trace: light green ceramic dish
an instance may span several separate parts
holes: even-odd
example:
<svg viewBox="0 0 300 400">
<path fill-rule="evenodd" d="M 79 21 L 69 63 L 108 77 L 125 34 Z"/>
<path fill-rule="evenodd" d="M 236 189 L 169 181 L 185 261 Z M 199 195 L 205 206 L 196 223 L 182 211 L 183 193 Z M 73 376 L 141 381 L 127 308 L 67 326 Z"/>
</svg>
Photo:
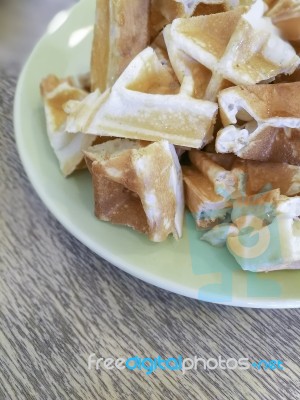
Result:
<svg viewBox="0 0 300 400">
<path fill-rule="evenodd" d="M 87 171 L 79 173 L 68 179 L 62 177 L 48 141 L 39 89 L 40 80 L 51 72 L 60 76 L 88 72 L 89 65 L 95 5 L 95 0 L 83 0 L 70 10 L 59 13 L 49 26 L 47 32 L 34 50 L 22 72 L 18 85 L 15 102 L 15 128 L 18 149 L 25 169 L 33 186 L 45 204 L 67 230 L 94 252 L 108 260 L 123 270 L 147 282 L 170 291 L 201 300 L 237 306 L 276 308 L 300 306 L 300 271 L 288 271 L 263 274 L 247 273 L 241 270 L 232 257 L 225 249 L 216 249 L 200 241 L 191 217 L 187 215 L 184 231 L 183 240 L 177 241 L 171 239 L 161 244 L 151 243 L 143 236 L 128 229 L 100 222 L 93 216 L 93 200 L 91 180 Z"/>
</svg>

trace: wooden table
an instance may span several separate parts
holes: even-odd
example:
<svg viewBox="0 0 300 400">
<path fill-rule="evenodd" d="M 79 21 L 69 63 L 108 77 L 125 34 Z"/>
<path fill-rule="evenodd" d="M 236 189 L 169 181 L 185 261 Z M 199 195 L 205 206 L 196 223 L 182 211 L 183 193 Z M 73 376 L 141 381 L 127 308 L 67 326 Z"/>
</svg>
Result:
<svg viewBox="0 0 300 400">
<path fill-rule="evenodd" d="M 10 50 L 5 47 L 10 36 L 7 31 L 7 41 L 0 40 L 0 141 L 0 257 L 1 279 L 0 298 L 1 310 L 0 352 L 1 360 L 0 385 L 0 399 L 80 399 L 84 400 L 97 399 L 231 399 L 300 399 L 299 339 L 300 335 L 300 315 L 298 310 L 283 311 L 239 309 L 200 303 L 153 287 L 129 276 L 95 255 L 76 240 L 52 217 L 33 190 L 23 170 L 15 146 L 12 118 L 16 73 L 22 59 L 17 52 L 14 59 L 2 56 Z M 254 361 L 262 359 L 281 359 L 284 363 L 284 371 L 231 370 L 189 371 L 184 375 L 178 371 L 157 371 L 147 377 L 144 371 L 115 370 L 88 370 L 87 360 L 91 352 L 103 357 L 176 357 L 180 355 L 187 357 L 200 356 L 204 358 L 236 358 L 247 357 Z M 22 6 L 26 15 L 31 6 L 40 17 L 40 24 L 34 27 L 30 19 L 21 26 L 22 44 L 27 29 L 30 40 L 35 40 L 47 18 L 47 4 L 56 4 L 57 9 L 72 2 L 42 1 L 27 0 Z M 16 1 L 0 3 L 0 13 L 2 20 Z"/>
</svg>

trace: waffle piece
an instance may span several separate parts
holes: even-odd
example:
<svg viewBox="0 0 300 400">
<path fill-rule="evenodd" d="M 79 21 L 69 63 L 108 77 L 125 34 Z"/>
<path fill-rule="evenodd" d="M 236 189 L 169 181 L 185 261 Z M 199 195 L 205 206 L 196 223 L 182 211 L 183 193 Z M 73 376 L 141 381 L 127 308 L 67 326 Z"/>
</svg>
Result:
<svg viewBox="0 0 300 400">
<path fill-rule="evenodd" d="M 222 222 L 231 211 L 232 203 L 220 195 L 215 193 L 214 186 L 210 180 L 196 168 L 193 166 L 182 166 L 185 195 L 185 201 L 188 208 L 194 217 L 197 225 L 200 228 L 208 229 Z"/>
<path fill-rule="evenodd" d="M 204 98 L 208 84 L 211 78 L 211 71 L 207 68 L 178 48 L 177 43 L 171 33 L 171 25 L 168 25 L 163 32 L 168 54 L 171 64 L 179 82 L 183 83 L 186 78 L 188 77 L 192 83 L 192 89 L 193 97 L 200 99 Z"/>
<path fill-rule="evenodd" d="M 190 75 L 191 68 L 195 68 L 193 63 L 185 61 L 191 59 L 201 64 L 206 72 L 198 73 L 204 87 L 203 98 L 214 101 L 220 90 L 233 84 L 254 84 L 264 81 L 273 79 L 280 73 L 292 74 L 299 65 L 300 60 L 292 46 L 278 36 L 276 28 L 272 25 L 271 20 L 263 16 L 265 8 L 264 4 L 261 0 L 257 0 L 251 7 L 239 7 L 231 11 L 204 16 L 193 17 L 189 19 L 182 18 L 174 20 L 170 28 L 167 28 L 166 37 L 167 46 L 170 51 L 170 59 L 180 83 L 186 75 Z M 180 52 L 184 53 L 188 58 L 182 57 Z M 177 53 L 172 47 L 176 47 Z"/>
<path fill-rule="evenodd" d="M 284 38 L 289 41 L 300 42 L 300 5 L 299 0 L 279 0 L 275 2 L 274 1 L 273 5 L 269 10 L 266 15 L 271 18 L 273 22 L 280 30 Z"/>
<path fill-rule="evenodd" d="M 113 87 L 102 94 L 98 91 L 94 92 L 81 102 L 69 102 L 65 109 L 69 115 L 67 127 L 68 132 L 80 132 L 102 136 L 109 136 L 151 141 L 167 140 L 173 144 L 185 147 L 200 148 L 212 140 L 213 127 L 218 108 L 217 103 L 195 99 L 193 95 L 193 84 L 190 79 L 186 79 L 181 87 L 170 72 L 168 66 L 162 64 L 152 48 L 147 48 L 136 57 L 127 68 Z"/>
<path fill-rule="evenodd" d="M 198 227 L 203 228 L 210 228 L 215 225 L 222 223 L 231 212 L 231 208 L 232 202 L 241 200 L 248 208 L 249 205 L 247 198 L 251 202 L 255 196 L 265 202 L 266 198 L 265 192 L 280 194 L 287 196 L 294 196 L 300 193 L 300 167 L 281 163 L 270 163 L 239 159 L 233 155 L 229 154 L 216 154 L 193 150 L 189 152 L 189 157 L 192 165 L 183 167 L 186 201 L 187 206 L 194 216 Z"/>
<path fill-rule="evenodd" d="M 149 43 L 150 38 L 149 33 L 149 14 L 150 0 L 120 0 L 116 1 L 112 0 L 97 0 L 96 5 L 96 18 L 93 43 L 91 65 L 91 82 L 93 91 L 98 89 L 102 92 L 113 85 L 116 80 L 136 55 L 146 47 Z"/>
<path fill-rule="evenodd" d="M 268 11 L 272 6 L 273 8 L 273 5 L 277 3 L 278 0 L 264 0 L 264 1 L 268 7 Z"/>
<path fill-rule="evenodd" d="M 287 83 L 300 82 L 300 68 L 297 68 L 293 74 L 289 75 L 282 74 L 276 77 L 274 83 Z"/>
<path fill-rule="evenodd" d="M 201 240 L 206 242 L 215 247 L 222 247 L 226 246 L 226 243 L 229 236 L 238 236 L 239 232 L 238 228 L 233 224 L 231 223 L 226 223 L 226 222 L 215 226 L 206 232 L 201 236 Z"/>
<path fill-rule="evenodd" d="M 300 167 L 283 163 L 273 163 L 239 159 L 231 154 L 216 154 L 193 150 L 189 152 L 189 157 L 193 165 L 208 178 L 214 186 L 215 192 L 225 197 L 235 199 L 246 195 L 250 196 L 273 189 L 279 189 L 282 195 L 289 196 L 300 195 Z"/>
<path fill-rule="evenodd" d="M 174 87 L 174 93 L 180 92 L 179 91 L 180 86 L 175 73 L 171 64 L 168 53 L 163 33 L 161 32 L 155 39 L 151 44 L 151 46 L 155 53 L 159 61 L 159 62 L 165 67 L 163 68 L 168 70 L 170 76 L 172 76 L 172 80 Z"/>
<path fill-rule="evenodd" d="M 243 195 L 245 182 L 245 173 L 244 168 L 237 168 L 233 169 L 235 158 L 228 155 L 223 156 L 207 153 L 200 151 L 193 150 L 189 152 L 190 160 L 194 167 L 196 167 L 213 185 L 215 193 L 225 198 L 230 199 Z"/>
<path fill-rule="evenodd" d="M 180 238 L 182 234 L 182 229 L 184 209 L 184 200 L 181 168 L 173 145 L 165 141 L 149 144 L 126 140 L 116 139 L 88 149 L 85 154 L 93 179 L 95 203 L 95 214 L 101 220 L 128 226 L 147 235 L 152 241 L 159 242 L 164 241 L 171 233 L 176 238 Z"/>
<path fill-rule="evenodd" d="M 221 153 L 233 153 L 242 158 L 261 161 L 278 162 L 284 162 L 295 165 L 300 165 L 300 87 L 300 82 L 296 83 L 291 83 L 267 85 L 257 85 L 234 87 L 222 91 L 219 96 L 219 102 L 223 124 L 228 126 L 218 132 L 216 143 L 216 150 Z"/>
<path fill-rule="evenodd" d="M 193 164 L 201 172 L 208 177 L 215 187 L 215 192 L 223 195 L 227 194 L 227 197 L 236 198 L 246 195 L 250 196 L 273 189 L 279 189 L 282 195 L 289 196 L 300 195 L 300 167 L 283 163 L 273 163 L 239 159 L 232 155 L 226 154 L 212 154 L 199 151 L 190 151 L 190 158 Z M 203 158 L 209 158 L 212 163 L 203 162 Z M 225 158 L 219 156 L 227 156 Z"/>
<path fill-rule="evenodd" d="M 270 271 L 284 269 L 300 269 L 300 197 L 288 197 L 280 195 L 280 189 L 270 191 L 250 196 L 241 197 L 233 202 L 233 207 L 230 221 L 215 226 L 204 234 L 201 239 L 214 246 L 220 247 L 226 245 L 233 256 L 243 269 L 254 272 Z"/>
<path fill-rule="evenodd" d="M 258 272 L 285 269 L 300 269 L 300 197 L 289 198 L 284 196 L 279 196 L 278 191 L 273 191 L 263 195 L 263 197 L 256 197 L 250 201 L 250 208 L 249 205 L 249 199 L 242 212 L 241 204 L 234 204 L 234 208 L 236 215 L 233 214 L 233 221 L 239 230 L 238 236 L 234 233 L 227 237 L 227 246 L 229 250 L 244 270 L 248 270 L 254 272 Z"/>
<path fill-rule="evenodd" d="M 193 15 L 210 14 L 216 12 L 220 12 L 225 10 L 227 6 L 227 2 L 223 0 L 191 0 L 193 1 L 185 0 L 151 0 L 150 26 L 151 36 L 153 39 L 167 24 L 171 23 L 174 19 L 179 18 L 188 18 Z M 228 1 L 228 8 L 230 5 Z"/>
<path fill-rule="evenodd" d="M 201 239 L 209 243 L 214 246 L 220 247 L 225 246 L 229 236 L 238 237 L 243 230 L 247 231 L 249 228 L 254 229 L 260 229 L 272 222 L 276 215 L 277 205 L 281 197 L 279 188 L 268 192 L 257 194 L 253 196 L 243 196 L 233 201 L 231 214 L 229 222 L 223 223 L 216 226 L 204 234 Z"/>
<path fill-rule="evenodd" d="M 152 35 L 154 36 L 163 29 L 163 27 L 172 22 L 178 18 L 188 18 L 194 16 L 214 14 L 230 10 L 240 5 L 249 5 L 253 3 L 253 0 L 181 0 L 151 0 L 151 11 L 150 22 Z"/>
<path fill-rule="evenodd" d="M 84 158 L 82 151 L 88 148 L 95 141 L 96 137 L 91 135 L 83 135 L 77 131 L 72 134 L 65 131 L 67 116 L 63 109 L 63 105 L 70 100 L 82 100 L 89 94 L 84 90 L 80 89 L 77 85 L 81 83 L 81 80 L 70 78 L 64 79 L 60 79 L 53 75 L 51 75 L 41 81 L 41 92 L 43 99 L 46 118 L 47 130 L 49 141 L 59 161 L 61 170 L 64 176 L 68 176 L 77 169 L 85 166 Z"/>
<path fill-rule="evenodd" d="M 238 168 L 243 170 L 246 176 L 246 188 L 245 192 L 249 195 L 257 194 L 266 190 L 275 189 L 279 189 L 282 195 L 291 196 L 300 195 L 300 167 L 298 166 L 290 165 L 286 163 L 277 163 L 261 162 L 246 160 L 242 162 L 238 161 L 234 164 L 233 169 Z"/>
<path fill-rule="evenodd" d="M 271 223 L 276 215 L 277 209 L 277 205 L 280 199 L 280 189 L 275 189 L 264 193 L 260 193 L 250 196 L 244 196 L 237 199 L 233 202 L 233 207 L 231 216 L 231 220 L 239 230 L 245 229 L 249 226 L 256 229 L 259 229 Z"/>
</svg>

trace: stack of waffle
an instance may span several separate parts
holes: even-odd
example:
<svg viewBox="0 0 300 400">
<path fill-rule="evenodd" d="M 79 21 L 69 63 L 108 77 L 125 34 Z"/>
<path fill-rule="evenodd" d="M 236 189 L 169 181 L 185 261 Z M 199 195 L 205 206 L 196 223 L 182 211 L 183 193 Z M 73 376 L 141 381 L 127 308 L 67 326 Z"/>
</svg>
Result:
<svg viewBox="0 0 300 400">
<path fill-rule="evenodd" d="M 151 240 L 159 242 L 172 235 L 177 239 L 182 235 L 184 203 L 195 217 L 197 227 L 206 231 L 203 239 L 215 245 L 226 245 L 244 269 L 261 270 L 297 267 L 300 256 L 297 252 L 300 182 L 300 60 L 298 53 L 300 38 L 300 9 L 297 0 L 199 0 L 148 0 L 130 1 L 97 0 L 97 6 L 92 55 L 89 93 L 74 79 L 59 80 L 53 76 L 42 82 L 42 93 L 44 100 L 49 138 L 59 160 L 64 175 L 68 175 L 86 162 L 93 179 L 95 198 L 95 214 L 99 219 L 128 226 L 147 235 Z M 276 223 L 285 232 L 288 242 L 284 240 L 281 259 L 276 252 L 266 260 L 249 254 L 247 246 L 241 247 L 239 243 L 246 240 L 250 230 L 276 243 L 275 228 Z"/>
</svg>

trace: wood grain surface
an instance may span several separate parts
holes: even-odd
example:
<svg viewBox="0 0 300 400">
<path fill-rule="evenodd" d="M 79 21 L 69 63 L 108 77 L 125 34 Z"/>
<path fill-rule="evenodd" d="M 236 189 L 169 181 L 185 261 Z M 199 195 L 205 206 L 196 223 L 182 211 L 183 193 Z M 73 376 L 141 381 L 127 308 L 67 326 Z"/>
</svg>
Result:
<svg viewBox="0 0 300 400">
<path fill-rule="evenodd" d="M 16 77 L 8 64 L 2 63 L 0 74 L 0 306 L 0 354 L 1 360 L 0 383 L 0 399 L 74 400 L 111 399 L 198 399 L 202 400 L 300 399 L 300 314 L 298 310 L 260 310 L 240 309 L 200 303 L 153 287 L 129 276 L 95 255 L 70 235 L 50 214 L 34 192 L 24 172 L 16 150 L 12 118 Z M 103 357 L 176 357 L 180 355 L 184 357 L 231 358 L 249 357 L 252 362 L 262 359 L 281 359 L 284 363 L 284 371 L 231 370 L 189 371 L 185 375 L 177 371 L 157 371 L 148 377 L 144 371 L 88 370 L 87 359 L 91 352 Z"/>
</svg>

